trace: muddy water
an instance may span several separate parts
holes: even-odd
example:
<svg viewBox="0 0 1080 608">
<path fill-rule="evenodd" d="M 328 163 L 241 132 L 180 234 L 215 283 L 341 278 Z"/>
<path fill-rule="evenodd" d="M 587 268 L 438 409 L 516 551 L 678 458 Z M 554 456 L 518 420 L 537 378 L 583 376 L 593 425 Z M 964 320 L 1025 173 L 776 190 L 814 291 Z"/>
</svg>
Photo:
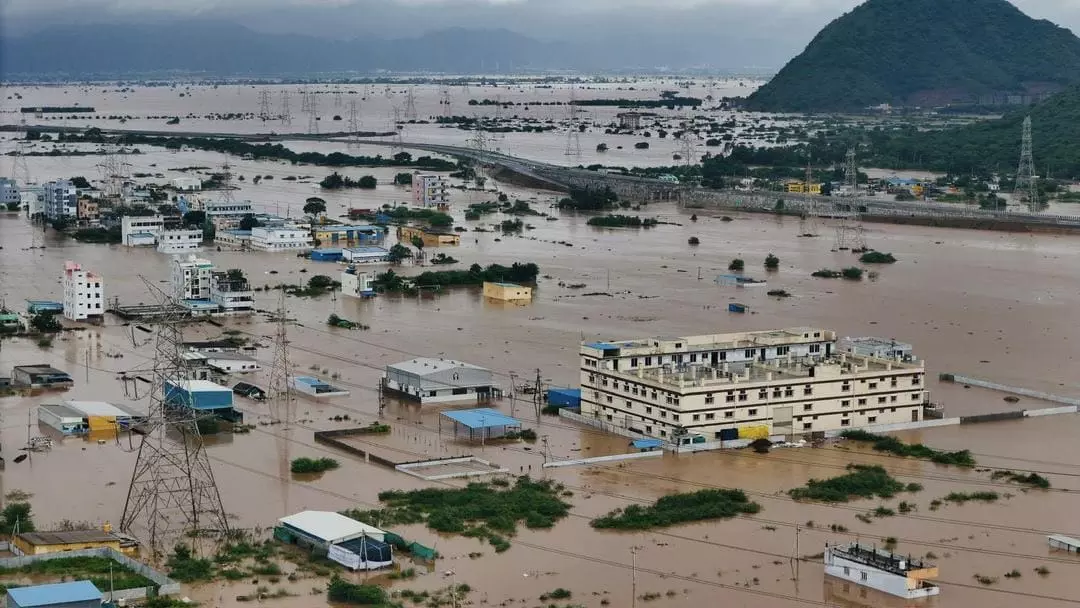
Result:
<svg viewBox="0 0 1080 608">
<path fill-rule="evenodd" d="M 645 231 L 597 230 L 571 214 L 550 222 L 534 217 L 524 238 L 469 232 L 450 253 L 464 264 L 535 260 L 543 273 L 533 303 L 521 307 L 487 304 L 475 290 L 456 290 L 434 298 L 290 299 L 292 358 L 297 372 L 332 376 L 353 394 L 327 403 L 300 400 L 292 429 L 266 425 L 268 406 L 238 400 L 256 431 L 208 443 L 226 507 L 238 527 L 270 526 L 279 516 L 302 509 L 371 508 L 383 489 L 430 485 L 315 445 L 311 432 L 380 420 L 376 384 L 383 365 L 418 355 L 455 357 L 492 368 L 507 387 L 510 371 L 531 379 L 537 372 L 557 386 L 576 383 L 578 340 L 808 325 L 826 326 L 846 335 L 879 335 L 912 342 L 931 372 L 961 373 L 1068 395 L 1080 395 L 1072 370 L 1080 333 L 1071 319 L 1080 301 L 1079 241 L 1072 237 L 1013 235 L 899 226 L 869 226 L 868 242 L 900 258 L 874 282 L 855 283 L 810 279 L 810 271 L 852 264 L 852 255 L 833 251 L 830 231 L 815 239 L 797 238 L 798 221 L 738 215 L 729 223 L 703 213 L 696 224 L 672 205 L 652 205 L 644 212 L 674 223 Z M 823 585 L 821 565 L 801 563 L 796 582 L 789 563 L 798 536 L 800 555 L 817 555 L 828 540 L 898 538 L 900 552 L 935 553 L 945 582 L 939 606 L 1057 606 L 1080 597 L 1073 579 L 1080 561 L 1046 551 L 1045 533 L 1074 533 L 1075 491 L 1080 488 L 1079 420 L 1071 415 L 1012 422 L 928 430 L 905 437 L 946 449 L 970 448 L 986 466 L 1048 472 L 1055 490 L 1035 493 L 989 483 L 988 474 L 902 461 L 842 448 L 777 450 L 765 457 L 747 453 L 702 454 L 607 466 L 542 470 L 541 444 L 473 446 L 470 452 L 511 469 L 555 478 L 572 491 L 573 515 L 549 531 L 521 531 L 509 552 L 499 555 L 475 540 L 440 536 L 415 525 L 398 531 L 444 554 L 435 572 L 397 586 L 433 590 L 455 579 L 475 588 L 473 601 L 535 600 L 556 587 L 569 588 L 583 605 L 630 606 L 632 548 L 637 546 L 637 594 L 659 593 L 655 606 L 689 606 L 714 601 L 757 607 L 811 603 L 869 601 Z M 40 527 L 64 519 L 119 520 L 136 445 L 124 437 L 99 443 L 70 438 L 16 466 L 10 459 L 28 436 L 47 432 L 26 420 L 35 405 L 59 398 L 100 399 L 141 406 L 116 378 L 120 372 L 148 368 L 149 335 L 110 321 L 106 327 L 67 333 L 46 351 L 27 340 L 5 340 L 0 347 L 0 368 L 47 361 L 74 374 L 78 385 L 68 393 L 0 398 L 2 444 L 9 464 L 2 478 L 4 489 L 29 491 Z M 47 250 L 25 250 L 33 240 L 22 217 L 0 215 L 0 294 L 15 307 L 25 298 L 60 298 L 59 269 L 67 258 L 105 274 L 107 294 L 127 302 L 150 301 L 138 275 L 165 282 L 169 259 L 153 251 L 66 242 L 46 234 Z M 591 531 L 587 519 L 635 502 L 708 486 L 744 488 L 764 507 L 758 517 L 633 534 Z M 920 494 L 834 506 L 794 504 L 780 493 L 813 477 L 836 476 L 848 462 L 882 463 L 902 479 L 926 486 Z M 469 448 L 438 433 L 437 410 L 390 402 L 380 416 L 394 428 L 386 446 L 409 458 Z M 625 452 L 626 441 L 535 415 L 531 403 L 505 401 L 498 406 L 548 437 L 550 459 Z M 339 268 L 282 254 L 206 252 L 221 267 L 242 267 L 257 286 L 302 281 L 316 273 L 334 274 Z M 933 396 L 952 416 L 1046 405 L 1031 401 L 1007 405 L 999 394 L 930 381 Z M 783 261 L 769 283 L 795 294 L 787 301 L 712 283 L 733 257 L 744 258 L 751 274 L 766 276 L 760 265 L 770 251 Z M 269 186 L 245 186 L 239 195 L 265 204 L 297 204 L 312 186 L 281 181 L 292 169 L 273 163 L 249 163 L 240 172 L 278 175 Z M 314 479 L 282 475 L 282 463 L 303 455 L 337 457 L 344 466 Z M 930 512 L 929 501 L 951 492 L 989 489 L 1014 495 L 989 505 L 948 506 Z M 255 586 L 248 582 L 191 589 L 191 597 L 226 607 Z M 903 499 L 917 503 L 917 513 L 861 523 L 854 516 Z M 274 331 L 261 315 L 227 323 L 262 343 Z M 272 600 L 279 606 L 319 605 L 308 579 L 287 586 L 301 597 Z M 160 153 L 159 167 L 205 165 L 216 155 Z M 372 326 L 369 332 L 330 330 L 323 323 L 331 312 Z M 33 159 L 36 174 L 62 176 L 93 165 L 46 164 L 54 159 Z M 189 337 L 216 337 L 219 330 L 207 326 L 190 329 Z M 746 302 L 752 314 L 729 315 L 729 301 Z M 408 195 L 382 186 L 373 201 Z M 1001 579 L 985 589 L 972 578 L 977 573 Z M 273 308 L 275 295 L 258 292 L 259 307 Z M 332 210 L 369 202 L 332 199 Z M 1053 573 L 1042 579 L 1031 570 L 1044 563 Z M 1019 580 L 1001 577 L 1015 567 L 1024 574 Z M 851 534 L 832 533 L 829 524 L 845 525 Z M 559 282 L 587 284 L 582 290 L 559 287 Z M 686 246 L 688 236 L 699 236 L 701 246 Z M 258 357 L 267 365 L 272 353 L 263 348 Z M 455 198 L 458 219 L 466 198 Z"/>
</svg>

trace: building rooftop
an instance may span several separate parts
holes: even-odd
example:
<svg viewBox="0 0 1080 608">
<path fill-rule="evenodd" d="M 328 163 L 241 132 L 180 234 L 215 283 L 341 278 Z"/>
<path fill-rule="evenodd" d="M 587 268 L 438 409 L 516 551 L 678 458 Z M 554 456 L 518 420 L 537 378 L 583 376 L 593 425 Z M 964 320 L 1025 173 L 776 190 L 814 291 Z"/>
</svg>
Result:
<svg viewBox="0 0 1080 608">
<path fill-rule="evenodd" d="M 582 344 L 587 347 L 598 348 L 592 345 L 603 345 L 601 349 L 662 349 L 666 352 L 677 352 L 703 350 L 721 350 L 802 343 L 831 341 L 836 339 L 835 332 L 818 328 L 801 327 L 770 330 L 686 336 L 663 336 L 613 341 L 601 341 Z"/>
<path fill-rule="evenodd" d="M 373 253 L 384 254 L 388 253 L 388 250 L 384 248 L 375 246 L 364 246 L 360 247 L 345 248 L 345 250 L 355 254 L 356 253 Z"/>
<path fill-rule="evenodd" d="M 35 545 L 57 545 L 79 543 L 108 542 L 119 540 L 116 536 L 99 529 L 89 530 L 55 531 L 30 532 L 17 534 L 17 537 Z"/>
<path fill-rule="evenodd" d="M 14 369 L 17 370 L 32 374 L 66 375 L 68 373 L 45 364 L 35 364 L 33 365 L 29 365 L 15 366 Z"/>
<path fill-rule="evenodd" d="M 905 576 L 908 571 L 919 570 L 932 567 L 921 560 L 907 556 L 899 556 L 884 550 L 866 546 L 856 542 L 846 546 L 832 547 L 833 553 L 852 561 L 898 575 Z"/>
<path fill-rule="evenodd" d="M 521 427 L 521 421 L 517 419 L 503 414 L 491 408 L 477 408 L 477 409 L 441 412 L 443 416 L 451 419 L 471 429 L 478 429 L 500 427 Z"/>
<path fill-rule="evenodd" d="M 521 287 L 520 285 L 512 283 L 504 282 L 495 282 L 492 284 L 502 287 L 517 288 Z"/>
<path fill-rule="evenodd" d="M 399 372 L 420 375 L 460 368 L 466 368 L 487 371 L 487 369 L 476 365 L 455 360 L 420 357 L 410 360 L 388 365 L 387 367 Z"/>
<path fill-rule="evenodd" d="M 130 408 L 101 401 L 92 401 L 71 400 L 61 402 L 60 405 L 75 412 L 84 416 L 125 417 L 143 416 L 144 415 Z"/>
<path fill-rule="evenodd" d="M 8 589 L 8 596 L 20 606 L 26 608 L 40 606 L 51 606 L 71 603 L 95 601 L 101 601 L 102 593 L 89 581 L 75 581 L 71 582 L 12 588 Z"/>
<path fill-rule="evenodd" d="M 172 381 L 168 381 L 168 383 L 176 387 L 181 388 L 190 392 L 221 391 L 230 391 L 230 389 L 210 381 L 206 380 L 186 380 Z"/>
<path fill-rule="evenodd" d="M 330 543 L 349 539 L 364 535 L 381 535 L 385 534 L 382 530 L 358 521 L 335 512 L 309 510 L 281 518 L 278 522 L 301 531 L 309 535 Z"/>
</svg>

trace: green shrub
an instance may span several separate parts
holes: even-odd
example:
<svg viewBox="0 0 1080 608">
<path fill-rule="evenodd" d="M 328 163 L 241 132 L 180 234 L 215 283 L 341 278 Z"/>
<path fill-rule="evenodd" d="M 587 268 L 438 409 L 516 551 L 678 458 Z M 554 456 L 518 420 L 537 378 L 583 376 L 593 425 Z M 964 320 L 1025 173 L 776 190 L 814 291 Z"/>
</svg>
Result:
<svg viewBox="0 0 1080 608">
<path fill-rule="evenodd" d="M 317 473 L 338 468 L 340 465 L 338 461 L 332 458 L 319 458 L 315 459 L 303 457 L 292 460 L 291 467 L 291 473 Z"/>
<path fill-rule="evenodd" d="M 328 589 L 327 597 L 332 602 L 337 602 L 345 604 L 361 605 L 382 606 L 386 604 L 388 600 L 386 592 L 377 585 L 350 583 L 335 575 L 331 580 Z"/>
<path fill-rule="evenodd" d="M 871 264 L 891 264 L 896 262 L 896 258 L 890 253 L 886 253 L 875 251 L 870 251 L 863 254 L 860 258 L 860 262 Z"/>
<path fill-rule="evenodd" d="M 745 264 L 744 260 L 736 258 L 729 263 L 728 270 L 734 272 L 741 272 L 744 270 Z"/>
<path fill-rule="evenodd" d="M 604 227 L 618 227 L 649 228 L 655 226 L 659 222 L 654 218 L 647 218 L 643 219 L 638 216 L 616 215 L 608 215 L 593 217 L 588 220 L 587 224 L 591 226 Z"/>
<path fill-rule="evenodd" d="M 856 267 L 850 267 L 844 268 L 841 272 L 842 276 L 844 279 L 857 281 L 862 279 L 863 269 Z"/>
<path fill-rule="evenodd" d="M 602 529 L 642 530 L 666 527 L 687 522 L 717 519 L 729 519 L 741 514 L 753 514 L 760 511 L 761 506 L 749 500 L 742 490 L 707 489 L 689 493 L 674 494 L 662 497 L 650 506 L 631 505 L 623 509 L 617 509 L 591 522 L 592 527 Z"/>
<path fill-rule="evenodd" d="M 906 444 L 895 437 L 875 434 L 863 430 L 855 429 L 842 431 L 841 437 L 852 440 L 872 443 L 873 450 L 891 453 L 899 456 L 926 459 L 939 464 L 946 464 L 969 467 L 975 466 L 975 460 L 968 449 L 952 452 L 940 451 L 921 444 Z"/>
<path fill-rule="evenodd" d="M 854 498 L 871 498 L 875 496 L 890 498 L 905 489 L 905 485 L 891 477 L 883 467 L 875 465 L 861 465 L 849 464 L 845 475 L 823 480 L 810 479 L 805 486 L 789 490 L 788 494 L 795 500 L 815 500 L 825 502 L 847 502 Z"/>
<path fill-rule="evenodd" d="M 166 563 L 170 576 L 181 582 L 190 582 L 210 580 L 213 575 L 213 566 L 210 560 L 206 559 L 196 558 L 189 547 L 183 544 L 177 544 Z"/>
</svg>

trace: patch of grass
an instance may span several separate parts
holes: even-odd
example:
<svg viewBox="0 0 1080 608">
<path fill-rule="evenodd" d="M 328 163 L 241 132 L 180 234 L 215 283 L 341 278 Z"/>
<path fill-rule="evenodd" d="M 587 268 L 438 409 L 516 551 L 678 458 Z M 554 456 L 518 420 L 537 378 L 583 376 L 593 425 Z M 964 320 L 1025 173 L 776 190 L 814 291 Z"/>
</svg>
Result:
<svg viewBox="0 0 1080 608">
<path fill-rule="evenodd" d="M 183 544 L 177 544 L 166 563 L 171 577 L 181 582 L 191 582 L 209 580 L 213 577 L 213 566 L 210 560 L 195 557 L 190 548 Z"/>
<path fill-rule="evenodd" d="M 374 606 L 388 606 L 388 598 L 386 593 L 380 586 L 367 584 L 356 584 L 348 582 L 336 576 L 330 582 L 327 592 L 327 596 L 330 601 L 344 604 Z"/>
<path fill-rule="evenodd" d="M 293 460 L 291 463 L 291 473 L 318 473 L 339 468 L 340 465 L 338 461 L 332 458 L 318 458 L 314 459 L 305 457 L 301 457 Z"/>
<path fill-rule="evenodd" d="M 873 516 L 880 518 L 895 516 L 895 510 L 882 506 L 878 506 L 873 512 Z"/>
<path fill-rule="evenodd" d="M 1051 487 L 1050 481 L 1045 477 L 1033 472 L 1026 475 L 1008 470 L 995 470 L 991 475 L 992 480 L 1006 479 L 1008 481 L 1036 488 L 1047 489 Z"/>
<path fill-rule="evenodd" d="M 414 578 L 417 576 L 415 568 L 410 567 L 402 570 L 391 573 L 388 577 L 393 580 L 406 580 Z"/>
<path fill-rule="evenodd" d="M 1013 570 L 1004 574 L 1004 577 L 1009 578 L 1020 578 L 1022 575 L 1019 570 L 1014 568 Z"/>
<path fill-rule="evenodd" d="M 111 571 L 113 588 L 126 589 L 157 586 L 154 582 L 107 557 L 87 556 L 85 557 L 69 557 L 31 563 L 24 566 L 12 568 L 0 568 L 0 578 L 16 575 L 29 575 L 41 581 L 59 582 L 65 580 L 89 580 L 100 589 L 109 589 Z M 5 588 L 14 588 L 20 586 L 12 583 L 4 583 Z"/>
<path fill-rule="evenodd" d="M 894 437 L 876 434 L 857 429 L 842 431 L 841 437 L 855 441 L 872 443 L 873 450 L 891 453 L 899 456 L 926 459 L 939 464 L 954 465 L 968 467 L 974 467 L 976 462 L 969 450 L 963 450 L 951 452 L 937 450 L 921 444 L 906 444 L 902 441 Z"/>
<path fill-rule="evenodd" d="M 891 264 L 896 262 L 896 258 L 890 253 L 875 251 L 870 251 L 863 254 L 860 258 L 860 262 L 871 264 Z"/>
<path fill-rule="evenodd" d="M 1043 577 L 1047 576 L 1052 572 L 1045 566 L 1040 566 L 1034 569 L 1034 570 L 1038 575 Z"/>
<path fill-rule="evenodd" d="M 760 505 L 749 500 L 744 492 L 740 490 L 707 489 L 691 493 L 675 494 L 663 497 L 650 506 L 632 505 L 622 509 L 617 509 L 591 522 L 592 527 L 602 529 L 642 530 L 665 527 L 687 522 L 717 519 L 729 519 L 741 514 L 753 514 L 760 511 Z"/>
<path fill-rule="evenodd" d="M 993 577 L 979 574 L 975 574 L 974 577 L 981 585 L 989 586 L 997 583 L 999 579 L 997 577 Z"/>
<path fill-rule="evenodd" d="M 849 464 L 845 475 L 823 480 L 810 479 L 805 486 L 789 490 L 788 494 L 795 500 L 813 500 L 825 502 L 847 502 L 855 498 L 871 498 L 875 496 L 888 499 L 907 488 L 904 484 L 891 477 L 883 467 L 875 465 L 863 465 Z"/>
<path fill-rule="evenodd" d="M 969 501 L 993 502 L 999 499 L 998 493 L 991 491 L 980 491 L 971 493 L 957 492 L 953 492 L 945 496 L 943 500 L 952 503 L 963 504 Z"/>
</svg>

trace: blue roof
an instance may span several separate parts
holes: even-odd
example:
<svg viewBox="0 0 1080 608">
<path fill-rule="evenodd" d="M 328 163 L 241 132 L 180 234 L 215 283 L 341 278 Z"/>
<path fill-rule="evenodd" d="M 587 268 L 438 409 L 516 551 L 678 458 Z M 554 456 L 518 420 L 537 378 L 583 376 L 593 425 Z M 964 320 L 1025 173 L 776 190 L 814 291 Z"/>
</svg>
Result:
<svg viewBox="0 0 1080 608">
<path fill-rule="evenodd" d="M 581 394 L 581 388 L 562 388 L 554 387 L 548 389 L 548 394 L 557 394 L 580 398 Z"/>
<path fill-rule="evenodd" d="M 92 582 L 84 580 L 78 581 L 7 589 L 8 596 L 21 607 L 48 606 L 67 603 L 101 600 L 102 594 Z"/>
<path fill-rule="evenodd" d="M 632 441 L 632 446 L 637 449 L 645 449 L 658 448 L 662 446 L 662 441 L 659 439 L 638 439 Z"/>
<path fill-rule="evenodd" d="M 478 409 L 455 411 L 447 411 L 442 413 L 443 416 L 447 417 L 472 429 L 512 426 L 516 426 L 520 427 L 521 423 L 518 419 L 505 415 L 491 408 L 478 408 Z"/>
<path fill-rule="evenodd" d="M 601 342 L 595 342 L 591 343 L 586 343 L 585 346 L 596 349 L 601 350 L 613 349 L 618 348 L 618 345 L 609 343 Z"/>
<path fill-rule="evenodd" d="M 298 377 L 294 377 L 294 382 L 310 386 L 316 386 L 324 384 L 324 383 L 316 378 L 303 376 Z"/>
</svg>

